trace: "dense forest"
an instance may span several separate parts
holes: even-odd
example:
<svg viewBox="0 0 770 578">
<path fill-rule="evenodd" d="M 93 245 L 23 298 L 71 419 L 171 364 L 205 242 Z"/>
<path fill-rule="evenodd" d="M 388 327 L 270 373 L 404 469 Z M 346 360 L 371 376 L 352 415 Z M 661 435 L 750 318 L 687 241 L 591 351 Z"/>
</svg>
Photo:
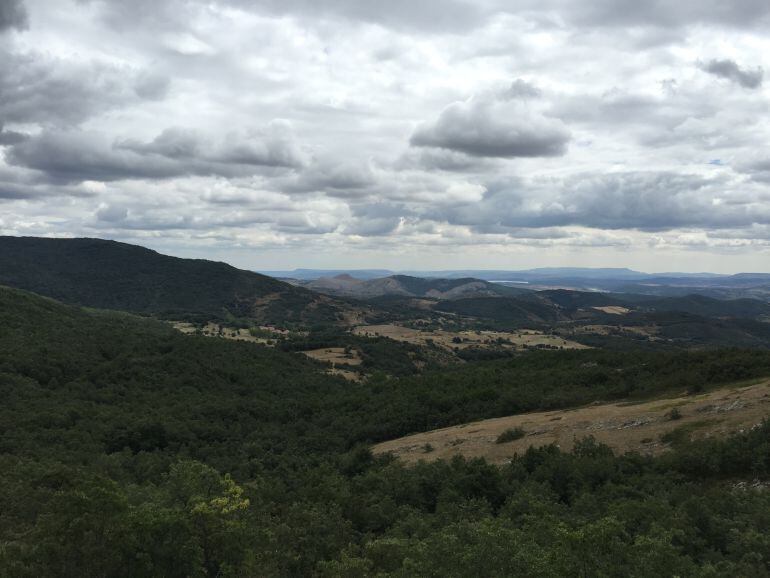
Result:
<svg viewBox="0 0 770 578">
<path fill-rule="evenodd" d="M 79 309 L 17 290 L 0 289 L 0 488 L 0 575 L 7 576 L 663 576 L 764 576 L 770 571 L 770 493 L 751 488 L 754 479 L 770 476 L 770 426 L 762 425 L 729 439 L 692 442 L 682 437 L 663 457 L 619 456 L 588 438 L 568 455 L 551 446 L 529 451 L 503 467 L 463 459 L 406 467 L 391 458 L 371 456 L 370 443 L 417 431 L 531 409 L 565 407 L 597 400 L 651 397 L 671 390 L 696 392 L 712 386 L 770 374 L 770 351 L 733 349 L 693 352 L 548 351 L 397 378 L 379 372 L 361 384 L 324 374 L 321 366 L 301 355 L 253 344 L 179 334 L 164 323 L 119 313 Z"/>
<path fill-rule="evenodd" d="M 237 269 L 224 263 L 198 259 L 185 259 L 162 255 L 144 247 L 99 239 L 78 238 L 72 239 L 21 237 L 0 237 L 0 284 L 32 291 L 68 303 L 84 306 L 128 311 L 171 318 L 208 320 L 213 319 L 253 318 L 265 322 L 304 323 L 337 321 L 348 308 L 346 304 L 253 272 Z"/>
</svg>

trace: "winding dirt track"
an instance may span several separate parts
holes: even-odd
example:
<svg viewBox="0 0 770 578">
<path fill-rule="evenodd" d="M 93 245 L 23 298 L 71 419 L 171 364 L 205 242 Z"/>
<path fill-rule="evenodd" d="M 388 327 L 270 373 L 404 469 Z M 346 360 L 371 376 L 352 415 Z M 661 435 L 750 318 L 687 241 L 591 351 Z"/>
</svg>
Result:
<svg viewBox="0 0 770 578">
<path fill-rule="evenodd" d="M 681 396 L 638 403 L 621 402 L 609 404 L 595 404 L 575 409 L 530 413 L 485 420 L 408 436 L 373 446 L 373 453 L 391 453 L 406 462 L 425 460 L 450 459 L 457 454 L 467 457 L 483 457 L 494 463 L 504 463 L 517 453 L 522 454 L 529 446 L 539 446 L 555 443 L 566 451 L 571 450 L 575 440 L 591 435 L 617 452 L 636 451 L 649 454 L 658 454 L 670 447 L 661 440 L 661 436 L 679 427 L 686 427 L 691 437 L 704 437 L 716 435 L 727 435 L 755 426 L 770 416 L 770 378 L 709 391 L 701 395 Z M 497 444 L 496 440 L 503 431 L 518 427 L 524 430 L 525 436 L 512 442 Z M 682 416 L 678 419 L 671 419 L 670 413 L 675 407 Z"/>
</svg>

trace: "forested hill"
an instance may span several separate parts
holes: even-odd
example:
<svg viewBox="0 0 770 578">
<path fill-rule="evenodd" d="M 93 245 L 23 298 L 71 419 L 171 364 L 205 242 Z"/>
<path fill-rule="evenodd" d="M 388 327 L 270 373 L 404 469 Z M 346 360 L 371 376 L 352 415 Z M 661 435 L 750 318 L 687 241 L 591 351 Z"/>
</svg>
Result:
<svg viewBox="0 0 770 578">
<path fill-rule="evenodd" d="M 302 322 L 333 321 L 342 317 L 347 306 L 340 302 L 253 272 L 241 270 L 224 263 L 198 259 L 184 259 L 163 255 L 143 247 L 112 241 L 86 238 L 66 239 L 23 237 L 0 237 L 0 284 L 27 290 L 68 303 L 90 307 L 120 310 L 169 317 L 189 317 L 212 318 L 247 317 L 267 322 Z"/>
<path fill-rule="evenodd" d="M 409 468 L 384 457 L 373 457 L 361 444 L 510 412 L 574 406 L 600 399 L 635 398 L 764 376 L 770 372 L 769 351 L 640 352 L 582 351 L 532 352 L 520 357 L 406 378 L 377 377 L 356 385 L 326 374 L 308 358 L 250 343 L 183 335 L 163 323 L 123 313 L 85 310 L 17 290 L 0 287 L 0 566 L 0 576 L 27 578 L 58 577 L 325 576 L 767 576 L 770 492 L 730 489 L 735 482 L 769 477 L 770 426 L 759 426 L 732 439 L 688 443 L 683 438 L 664 458 L 617 457 L 588 438 L 567 455 L 554 446 L 529 451 L 500 469 L 480 460 L 425 463 Z"/>
</svg>

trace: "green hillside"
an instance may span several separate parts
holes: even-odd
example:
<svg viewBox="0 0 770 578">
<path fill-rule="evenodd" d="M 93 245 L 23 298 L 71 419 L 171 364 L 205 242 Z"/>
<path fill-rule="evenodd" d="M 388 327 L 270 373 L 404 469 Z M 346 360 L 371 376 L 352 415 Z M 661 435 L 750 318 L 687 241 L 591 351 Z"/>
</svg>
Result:
<svg viewBox="0 0 770 578">
<path fill-rule="evenodd" d="M 163 323 L 126 314 L 79 309 L 15 289 L 0 289 L 0 576 L 18 577 L 149 576 L 455 576 L 666 575 L 766 575 L 770 501 L 767 492 L 730 490 L 732 482 L 770 476 L 770 426 L 758 427 L 733 439 L 680 444 L 664 458 L 619 457 L 588 440 L 568 455 L 553 447 L 530 451 L 500 469 L 478 460 L 404 466 L 386 458 L 375 458 L 361 445 L 439 426 L 529 409 L 564 407 L 606 398 L 641 398 L 665 391 L 708 386 L 770 374 L 770 352 L 734 350 L 662 353 L 585 351 L 534 352 L 512 359 L 400 379 L 378 377 L 356 385 L 321 373 L 321 368 L 302 356 L 253 344 L 178 334 Z"/>
<path fill-rule="evenodd" d="M 237 269 L 224 263 L 195 259 L 184 259 L 166 256 L 142 247 L 98 239 L 59 239 L 20 237 L 0 237 L 0 284 L 24 289 L 69 303 L 91 307 L 128 311 L 165 317 L 212 318 L 246 317 L 268 322 L 309 322 L 338 320 L 346 308 L 344 304 L 260 274 Z"/>
<path fill-rule="evenodd" d="M 636 299 L 637 306 L 648 310 L 662 312 L 669 312 L 673 311 L 711 317 L 732 317 L 753 319 L 766 317 L 770 317 L 770 303 L 756 299 L 717 299 L 701 295 L 693 294 L 680 297 L 654 298 L 645 298 L 638 295 Z M 630 299 L 626 300 L 633 303 Z"/>
<path fill-rule="evenodd" d="M 494 325 L 511 329 L 523 327 L 541 327 L 555 323 L 562 318 L 557 308 L 547 301 L 541 301 L 534 297 L 521 298 L 505 297 L 478 297 L 441 302 L 434 307 L 435 310 L 470 317 L 484 318 L 492 321 Z"/>
</svg>

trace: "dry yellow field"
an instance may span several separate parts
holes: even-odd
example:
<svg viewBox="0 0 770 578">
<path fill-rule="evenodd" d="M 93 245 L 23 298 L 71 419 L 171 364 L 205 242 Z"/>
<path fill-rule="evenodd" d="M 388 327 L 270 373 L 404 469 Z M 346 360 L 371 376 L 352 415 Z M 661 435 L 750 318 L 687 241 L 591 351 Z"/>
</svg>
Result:
<svg viewBox="0 0 770 578">
<path fill-rule="evenodd" d="M 219 336 L 227 339 L 267 344 L 268 339 L 255 337 L 246 329 L 229 328 L 211 322 L 202 327 L 202 333 L 204 336 L 215 337 Z M 178 322 L 173 322 L 173 327 L 179 331 L 186 334 L 194 334 L 197 330 L 196 326 L 190 323 Z"/>
<path fill-rule="evenodd" d="M 356 371 L 339 367 L 337 365 L 359 366 L 362 362 L 358 351 L 352 349 L 347 352 L 344 347 L 331 347 L 305 351 L 303 353 L 307 356 L 318 361 L 330 364 L 332 366 L 325 372 L 327 373 L 340 376 L 350 381 L 362 381 L 362 375 Z"/>
<path fill-rule="evenodd" d="M 563 338 L 559 336 L 546 334 L 535 330 L 526 329 L 514 332 L 480 331 L 461 331 L 455 332 L 439 330 L 425 331 L 392 324 L 381 325 L 363 325 L 355 327 L 352 331 L 356 335 L 372 337 L 377 336 L 382 336 L 399 341 L 420 345 L 425 345 L 430 342 L 447 349 L 475 347 L 487 347 L 492 345 L 515 346 L 521 347 L 525 345 L 529 347 L 546 346 L 568 349 L 585 349 L 587 346 Z"/>
<path fill-rule="evenodd" d="M 597 306 L 592 308 L 605 313 L 617 315 L 624 315 L 630 312 L 630 309 L 620 306 Z"/>
<path fill-rule="evenodd" d="M 590 436 L 620 452 L 635 451 L 657 455 L 670 447 L 661 440 L 661 436 L 683 426 L 689 429 L 692 437 L 721 436 L 751 428 L 770 416 L 770 379 L 752 385 L 714 390 L 700 395 L 675 397 L 640 403 L 618 403 L 594 405 L 568 410 L 529 413 L 480 421 L 409 436 L 375 445 L 373 449 L 374 453 L 390 453 L 407 462 L 426 460 L 449 459 L 456 455 L 468 457 L 483 457 L 494 463 L 505 463 L 516 454 L 522 454 L 529 446 L 541 446 L 554 443 L 566 451 L 571 449 L 575 440 Z M 496 440 L 501 433 L 512 428 L 524 429 L 525 436 L 512 442 L 497 444 Z M 681 415 L 680 419 L 671 419 L 669 413 L 675 407 Z"/>
<path fill-rule="evenodd" d="M 309 357 L 318 361 L 329 363 L 333 365 L 339 364 L 354 365 L 360 365 L 362 360 L 359 354 L 355 349 L 350 349 L 348 353 L 344 347 L 332 347 L 328 348 L 323 348 L 312 350 L 302 352 Z"/>
</svg>

